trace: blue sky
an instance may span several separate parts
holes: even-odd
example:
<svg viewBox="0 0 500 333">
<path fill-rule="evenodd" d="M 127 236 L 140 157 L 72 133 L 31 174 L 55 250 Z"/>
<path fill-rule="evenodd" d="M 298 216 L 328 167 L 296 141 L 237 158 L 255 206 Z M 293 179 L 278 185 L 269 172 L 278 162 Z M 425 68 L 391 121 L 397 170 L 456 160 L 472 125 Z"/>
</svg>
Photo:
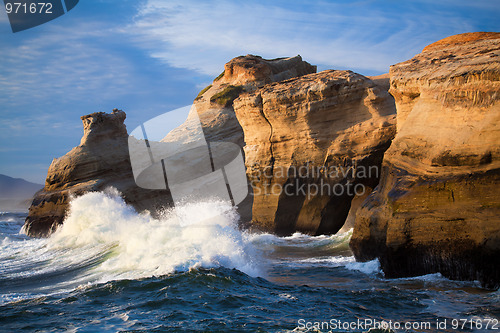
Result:
<svg viewBox="0 0 500 333">
<path fill-rule="evenodd" d="M 382 1 L 254 1 L 122 0 L 82 0 L 73 10 L 58 19 L 22 32 L 12 33 L 5 11 L 0 8 L 0 127 L 0 173 L 42 183 L 52 159 L 63 155 L 79 143 L 83 131 L 80 116 L 97 111 L 109 112 L 116 107 L 127 112 L 126 125 L 130 132 L 141 123 L 170 110 L 190 104 L 199 91 L 221 72 L 225 63 L 234 57 L 246 54 L 256 54 L 268 58 L 299 55 L 320 69 L 350 69 L 365 75 L 374 75 L 388 72 L 390 65 L 409 59 L 428 44 L 453 34 L 475 31 L 500 31 L 500 1 L 421 0 L 415 1 L 388 0 Z"/>
</svg>

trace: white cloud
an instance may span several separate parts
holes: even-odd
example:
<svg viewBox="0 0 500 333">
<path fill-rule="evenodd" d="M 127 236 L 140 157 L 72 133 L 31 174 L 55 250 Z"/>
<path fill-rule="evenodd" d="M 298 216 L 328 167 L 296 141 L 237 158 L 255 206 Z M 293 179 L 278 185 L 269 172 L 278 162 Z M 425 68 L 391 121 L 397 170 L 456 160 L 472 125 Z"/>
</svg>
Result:
<svg viewBox="0 0 500 333">
<path fill-rule="evenodd" d="M 101 24 L 94 22 L 80 23 L 67 27 L 55 24 L 45 26 L 43 32 L 36 33 L 35 37 L 27 38 L 21 36 L 7 47 L 2 50 L 2 62 L 0 66 L 0 103 L 4 106 L 22 104 L 27 101 L 30 106 L 46 103 L 58 104 L 70 101 L 75 102 L 84 98 L 104 98 L 112 95 L 119 91 L 122 95 L 132 88 L 130 74 L 131 64 L 123 57 L 107 48 L 106 40 L 111 34 L 108 27 L 99 28 Z"/>
<path fill-rule="evenodd" d="M 37 134 L 50 135 L 56 130 L 63 128 L 66 132 L 73 131 L 81 131 L 81 123 L 78 122 L 78 126 L 70 126 L 65 122 L 61 121 L 61 117 L 55 114 L 43 113 L 35 113 L 28 113 L 22 116 L 9 117 L 9 115 L 3 116 L 0 117 L 0 139 L 5 140 L 17 136 L 21 137 L 25 136 L 27 132 L 32 133 L 36 132 Z"/>
<path fill-rule="evenodd" d="M 223 64 L 233 57 L 249 53 L 270 57 L 292 56 L 299 54 L 309 62 L 334 68 L 352 68 L 386 72 L 391 64 L 408 59 L 430 42 L 458 31 L 466 31 L 472 27 L 463 19 L 446 13 L 426 13 L 421 11 L 402 13 L 366 5 L 371 2 L 348 2 L 343 4 L 322 2 L 305 6 L 260 4 L 253 1 L 180 1 L 145 0 L 134 21 L 126 30 L 135 36 L 135 41 L 149 52 L 152 57 L 157 58 L 172 66 L 191 69 L 205 74 L 216 75 L 222 70 Z"/>
</svg>

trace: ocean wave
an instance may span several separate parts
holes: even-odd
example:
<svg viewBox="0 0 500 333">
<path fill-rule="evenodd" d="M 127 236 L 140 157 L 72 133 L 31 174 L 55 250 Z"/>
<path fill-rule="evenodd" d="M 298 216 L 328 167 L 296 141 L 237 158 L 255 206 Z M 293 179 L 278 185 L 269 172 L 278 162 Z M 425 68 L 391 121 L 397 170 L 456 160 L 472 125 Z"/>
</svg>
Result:
<svg viewBox="0 0 500 333">
<path fill-rule="evenodd" d="M 252 242 L 259 248 L 264 249 L 274 266 L 279 266 L 285 269 L 330 268 L 340 268 L 357 273 L 360 272 L 367 275 L 379 277 L 383 276 L 380 264 L 377 259 L 366 262 L 357 262 L 349 247 L 349 242 L 352 236 L 353 228 L 345 232 L 332 235 L 328 235 L 314 236 L 297 233 L 287 237 L 280 237 L 270 234 L 264 233 L 251 235 Z"/>
<path fill-rule="evenodd" d="M 254 276 L 261 274 L 255 258 L 257 252 L 252 245 L 237 228 L 239 216 L 230 203 L 217 200 L 184 204 L 166 211 L 160 219 L 153 218 L 148 214 L 139 214 L 131 207 L 127 205 L 117 193 L 92 192 L 72 200 L 68 216 L 63 225 L 49 239 L 47 246 L 53 250 L 70 249 L 74 251 L 89 250 L 96 246 L 111 249 L 109 255 L 96 269 L 106 275 L 104 280 L 123 278 L 131 279 L 162 275 L 202 267 L 206 268 L 217 267 L 235 268 L 247 274 Z M 213 216 L 205 220 L 206 216 Z"/>
<path fill-rule="evenodd" d="M 15 224 L 23 223 L 27 215 L 26 213 L 6 212 L 0 212 L 0 223 L 17 223 Z"/>
<path fill-rule="evenodd" d="M 350 270 L 360 271 L 361 272 L 365 274 L 370 275 L 375 273 L 379 273 L 382 274 L 380 263 L 378 259 L 376 259 L 371 261 L 365 262 L 356 262 L 354 261 L 346 264 L 345 267 Z"/>
<path fill-rule="evenodd" d="M 3 301 L 23 295 L 49 294 L 55 290 L 71 290 L 80 286 L 97 284 L 118 280 L 130 280 L 161 276 L 203 268 L 224 268 L 235 269 L 253 277 L 266 277 L 271 266 L 286 266 L 290 268 L 325 267 L 343 267 L 348 270 L 360 271 L 366 274 L 376 274 L 381 270 L 378 262 L 356 263 L 348 246 L 352 231 L 328 236 L 313 236 L 297 233 L 285 238 L 269 234 L 253 234 L 241 231 L 238 227 L 239 215 L 230 203 L 217 200 L 198 202 L 186 202 L 164 212 L 160 218 L 154 218 L 148 213 L 139 214 L 132 207 L 127 205 L 115 189 L 103 192 L 92 192 L 73 199 L 70 204 L 68 214 L 64 222 L 52 236 L 46 239 L 33 239 L 10 230 L 0 242 L 0 286 L 4 291 Z"/>
<path fill-rule="evenodd" d="M 349 241 L 352 235 L 352 228 L 346 232 L 332 235 L 325 235 L 313 236 L 304 234 L 297 232 L 290 236 L 282 237 L 267 233 L 254 233 L 249 236 L 253 243 L 263 247 L 276 246 L 285 246 L 317 250 L 321 248 L 327 248 L 338 247 L 344 245 L 348 246 Z"/>
<path fill-rule="evenodd" d="M 251 276 L 264 276 L 265 272 L 261 265 L 260 253 L 245 234 L 240 231 L 237 226 L 239 217 L 234 207 L 229 203 L 217 200 L 183 204 L 164 212 L 161 218 L 156 219 L 147 214 L 138 214 L 132 207 L 128 206 L 116 191 L 88 193 L 72 200 L 64 224 L 48 239 L 33 239 L 19 233 L 20 225 L 13 229 L 10 222 L 4 222 L 0 239 L 0 288 L 2 292 L 0 303 L 36 295 L 47 295 L 56 290 L 71 290 L 82 285 L 101 283 L 116 280 L 145 278 L 202 268 L 233 268 Z"/>
</svg>

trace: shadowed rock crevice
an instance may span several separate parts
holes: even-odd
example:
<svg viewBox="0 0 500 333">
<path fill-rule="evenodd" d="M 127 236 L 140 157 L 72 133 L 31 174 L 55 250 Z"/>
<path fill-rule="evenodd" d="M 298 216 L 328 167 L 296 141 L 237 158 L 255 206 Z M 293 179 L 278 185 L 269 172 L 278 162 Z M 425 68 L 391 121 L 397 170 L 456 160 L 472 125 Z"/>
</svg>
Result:
<svg viewBox="0 0 500 333">
<path fill-rule="evenodd" d="M 269 126 L 269 163 L 270 167 L 269 172 L 272 175 L 274 172 L 274 167 L 275 159 L 273 149 L 273 128 L 272 124 L 267 117 L 265 113 L 263 107 L 260 111 L 262 116 L 265 121 Z M 262 98 L 259 94 L 260 102 L 262 102 Z"/>
<path fill-rule="evenodd" d="M 247 174 L 254 190 L 252 216 L 252 225 L 254 229 L 288 235 L 296 231 L 312 234 L 335 234 L 345 223 L 354 194 L 348 194 L 348 188 L 360 185 L 372 188 L 378 183 L 379 176 L 367 176 L 353 175 L 348 169 L 380 167 L 384 151 L 388 148 L 395 133 L 395 108 L 392 97 L 386 91 L 364 76 L 348 71 L 336 71 L 330 70 L 264 86 L 256 91 L 244 94 L 234 101 L 235 112 L 244 133 Z M 293 172 L 301 169 L 309 170 L 304 175 Z M 324 174 L 319 175 L 318 170 L 329 171 L 335 175 Z"/>
</svg>

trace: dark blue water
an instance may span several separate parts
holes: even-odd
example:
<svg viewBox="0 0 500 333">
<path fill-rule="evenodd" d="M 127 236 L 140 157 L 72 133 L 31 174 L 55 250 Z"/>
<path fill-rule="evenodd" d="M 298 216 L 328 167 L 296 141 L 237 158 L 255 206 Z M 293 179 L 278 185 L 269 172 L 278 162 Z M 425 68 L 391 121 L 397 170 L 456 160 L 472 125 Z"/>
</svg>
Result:
<svg viewBox="0 0 500 333">
<path fill-rule="evenodd" d="M 348 247 L 349 233 L 328 237 L 310 237 L 303 234 L 281 239 L 270 235 L 228 235 L 226 229 L 218 229 L 202 242 L 215 241 L 223 249 L 206 259 L 201 251 L 213 251 L 195 240 L 203 232 L 171 234 L 171 243 L 162 239 L 160 246 L 150 239 L 147 243 L 156 248 L 145 251 L 156 258 L 152 263 L 144 253 L 134 259 L 142 262 L 127 261 L 122 255 L 132 245 L 136 255 L 141 243 L 105 238 L 110 228 L 100 221 L 96 230 L 89 219 L 83 225 L 95 231 L 85 236 L 83 244 L 71 238 L 75 235 L 84 236 L 83 228 L 68 230 L 66 235 L 44 240 L 31 239 L 19 233 L 24 219 L 23 214 L 0 213 L 0 331 L 81 332 L 302 332 L 309 331 L 366 332 L 371 327 L 359 326 L 342 329 L 341 323 L 365 322 L 410 323 L 414 329 L 393 329 L 397 332 L 458 331 L 494 332 L 500 330 L 500 299 L 499 292 L 484 291 L 477 282 L 460 282 L 447 280 L 438 274 L 409 279 L 388 280 L 383 277 L 377 262 L 355 263 Z M 188 256 L 173 256 L 170 252 L 182 245 L 185 252 L 192 251 Z M 246 254 L 233 255 L 243 248 L 238 246 L 239 241 L 243 242 Z M 158 274 L 161 267 L 174 268 L 170 273 Z M 223 242 L 225 238 L 232 238 L 234 248 Z M 131 216 L 117 216 L 115 210 L 115 218 L 126 220 Z M 240 260 L 250 260 L 252 265 L 246 265 Z M 78 214 L 79 221 L 87 218 Z M 113 234 L 120 233 L 115 229 L 110 229 Z M 189 261 L 189 265 L 183 265 L 182 260 Z"/>
</svg>

